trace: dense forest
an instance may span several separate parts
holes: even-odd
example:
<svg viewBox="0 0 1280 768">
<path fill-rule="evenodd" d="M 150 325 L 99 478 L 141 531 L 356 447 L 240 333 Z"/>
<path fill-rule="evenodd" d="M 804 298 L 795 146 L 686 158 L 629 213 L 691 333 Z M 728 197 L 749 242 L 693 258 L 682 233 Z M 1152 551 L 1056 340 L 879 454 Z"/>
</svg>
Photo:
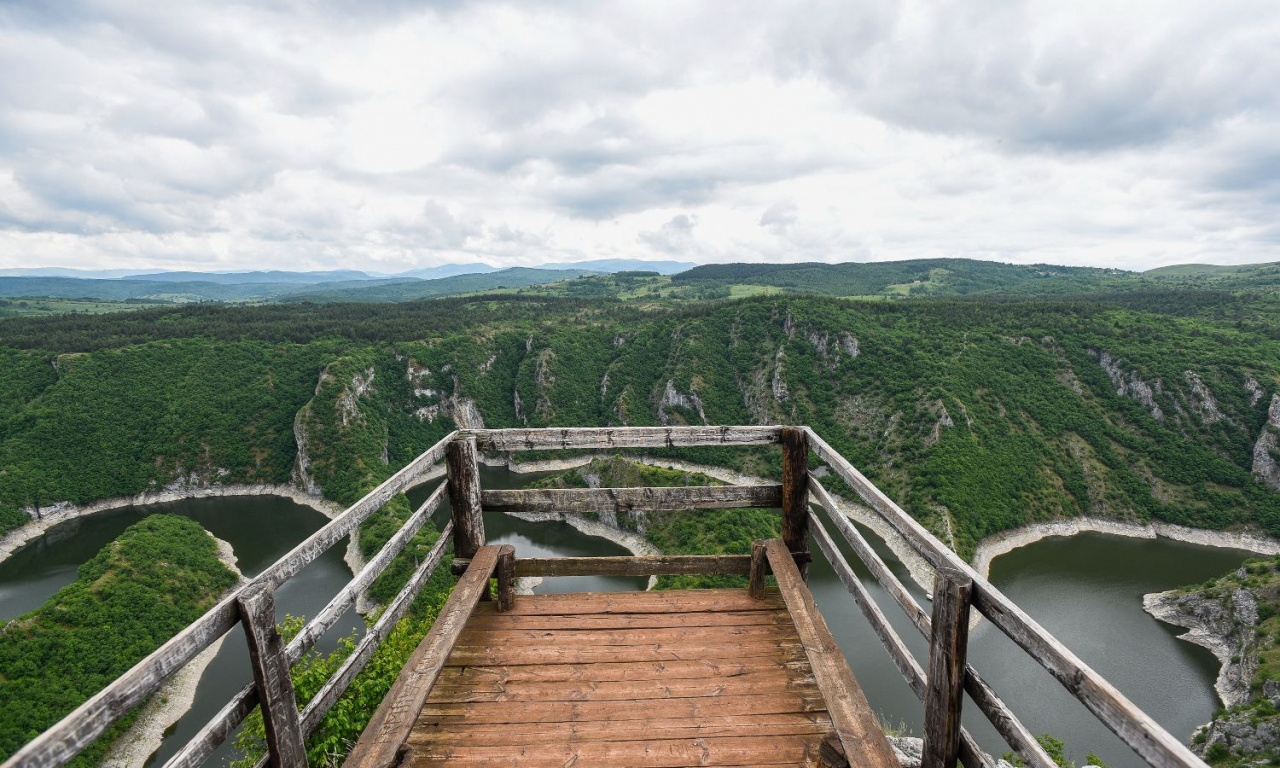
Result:
<svg viewBox="0 0 1280 768">
<path fill-rule="evenodd" d="M 51 597 L 41 608 L 6 623 L 0 638 L 0 758 L 4 758 L 93 695 L 214 605 L 218 598 L 237 581 L 235 575 L 218 559 L 215 541 L 196 523 L 181 517 L 157 515 L 133 525 L 79 569 L 77 580 Z M 98 765 L 113 741 L 131 725 L 136 712 L 117 724 L 79 756 L 74 766 Z"/>
<path fill-rule="evenodd" d="M 1188 292 L 1171 312 L 1164 294 L 1130 294 L 1115 302 L 1029 300 L 872 302 L 780 296 L 668 305 L 505 295 L 395 304 L 279 305 L 239 308 L 195 306 L 0 322 L 0 516 L 6 528 L 21 523 L 34 507 L 130 494 L 175 483 L 289 482 L 347 504 L 458 424 L 490 426 L 805 423 L 814 427 L 918 518 L 967 556 L 982 537 L 1032 521 L 1083 514 L 1221 528 L 1245 524 L 1280 534 L 1276 432 L 1280 415 L 1268 414 L 1280 380 L 1280 353 L 1274 301 L 1266 297 Z M 776 474 L 776 464 L 756 452 L 702 450 L 691 457 Z"/>
</svg>

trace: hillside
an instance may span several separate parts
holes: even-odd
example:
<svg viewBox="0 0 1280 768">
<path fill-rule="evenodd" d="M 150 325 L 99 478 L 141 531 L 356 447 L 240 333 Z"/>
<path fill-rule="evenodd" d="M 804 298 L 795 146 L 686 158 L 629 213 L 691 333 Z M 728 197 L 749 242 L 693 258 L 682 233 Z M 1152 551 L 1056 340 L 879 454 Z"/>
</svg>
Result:
<svg viewBox="0 0 1280 768">
<path fill-rule="evenodd" d="M 22 521 L 18 507 L 126 494 L 173 482 L 298 482 L 348 502 L 458 424 L 489 426 L 810 423 L 913 514 L 966 555 L 983 536 L 1033 521 L 1083 514 L 1216 528 L 1251 525 L 1280 535 L 1280 406 L 1280 341 L 1273 302 L 1216 295 L 1201 302 L 1183 298 L 1173 315 L 1158 294 L 1120 304 L 1049 302 L 848 302 L 829 299 L 773 297 L 657 308 L 545 298 L 486 297 L 391 305 L 273 306 L 233 309 L 182 307 L 110 315 L 0 321 L 0 505 L 7 526 Z M 689 452 L 693 458 L 775 473 L 776 463 L 759 454 L 706 450 Z"/>
<path fill-rule="evenodd" d="M 8 756 L 35 734 L 53 724 L 214 605 L 218 598 L 237 581 L 235 575 L 219 560 L 214 539 L 194 522 L 177 516 L 154 516 L 135 524 L 81 567 L 76 581 L 54 594 L 41 608 L 7 623 L 0 635 L 0 758 Z M 98 764 L 110 743 L 129 727 L 130 715 L 91 746 L 71 765 L 90 766 Z"/>
<path fill-rule="evenodd" d="M 476 293 L 568 280 L 592 273 L 579 269 L 556 270 L 525 268 L 510 268 L 487 273 L 458 275 L 425 280 L 408 280 L 400 279 L 371 284 L 364 282 L 317 286 L 308 291 L 299 292 L 283 298 L 288 301 L 320 303 L 335 302 L 404 302 L 451 295 Z"/>
</svg>

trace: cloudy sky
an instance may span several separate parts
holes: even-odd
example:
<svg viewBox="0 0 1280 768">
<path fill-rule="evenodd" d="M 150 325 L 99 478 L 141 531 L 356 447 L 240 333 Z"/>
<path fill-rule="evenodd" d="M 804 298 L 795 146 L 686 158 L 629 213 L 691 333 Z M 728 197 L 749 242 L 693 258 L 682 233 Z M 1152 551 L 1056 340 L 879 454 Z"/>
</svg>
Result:
<svg viewBox="0 0 1280 768">
<path fill-rule="evenodd" d="M 1280 2 L 967 0 L 824 2 L 401 2 L 397 0 L 321 0 L 271 3 L 0 0 L 0 267 L 397 269 L 476 260 L 502 265 L 619 257 L 699 261 L 859 261 L 944 256 L 1145 268 L 1169 263 L 1280 261 Z"/>
</svg>

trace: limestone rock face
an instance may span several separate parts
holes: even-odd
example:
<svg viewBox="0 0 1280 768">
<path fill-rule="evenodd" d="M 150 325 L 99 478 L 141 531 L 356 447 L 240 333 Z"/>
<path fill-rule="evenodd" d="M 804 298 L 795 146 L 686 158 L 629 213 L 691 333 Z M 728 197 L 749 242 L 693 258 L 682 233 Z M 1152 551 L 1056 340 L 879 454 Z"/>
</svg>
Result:
<svg viewBox="0 0 1280 768">
<path fill-rule="evenodd" d="M 1268 417 L 1254 446 L 1252 472 L 1257 477 L 1274 490 L 1280 491 L 1280 464 L 1275 457 L 1280 451 L 1280 393 L 1273 394 L 1268 413 Z"/>
</svg>

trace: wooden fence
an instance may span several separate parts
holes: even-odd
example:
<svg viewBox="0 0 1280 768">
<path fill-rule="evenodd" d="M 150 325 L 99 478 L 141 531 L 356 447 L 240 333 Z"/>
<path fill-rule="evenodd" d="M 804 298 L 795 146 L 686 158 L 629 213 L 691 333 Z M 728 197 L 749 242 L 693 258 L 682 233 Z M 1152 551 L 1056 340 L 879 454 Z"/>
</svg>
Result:
<svg viewBox="0 0 1280 768">
<path fill-rule="evenodd" d="M 750 427 L 464 429 L 450 434 L 11 757 L 0 768 L 57 768 L 67 763 L 118 720 L 157 691 L 164 681 L 238 624 L 244 624 L 254 676 L 163 768 L 199 767 L 258 706 L 262 707 L 269 752 L 258 764 L 292 768 L 306 766 L 304 743 L 410 607 L 452 543 L 456 570 L 465 570 L 485 545 L 483 511 L 617 512 L 742 507 L 781 507 L 782 540 L 758 544 L 752 555 L 564 558 L 517 558 L 509 548 L 486 547 L 476 599 L 488 597 L 488 575 L 497 575 L 499 604 L 509 604 L 516 576 L 715 574 L 748 575 L 752 593 L 762 591 L 766 570 L 781 579 L 778 557 L 788 555 L 798 579 L 806 576 L 811 536 L 863 613 L 892 660 L 925 707 L 924 768 L 993 768 L 991 760 L 959 722 L 964 692 L 1029 767 L 1057 768 L 1035 738 L 965 659 L 970 610 L 975 608 L 1024 650 L 1154 768 L 1205 768 L 1205 764 L 900 508 L 808 427 Z M 781 444 L 783 456 L 781 485 L 660 488 L 484 490 L 479 485 L 478 453 L 535 450 L 612 450 Z M 448 476 L 384 546 L 286 646 L 275 627 L 274 590 L 401 493 L 428 477 L 443 460 Z M 305 707 L 299 711 L 288 672 L 420 531 L 448 493 L 453 513 L 433 548 L 335 673 Z M 843 514 L 810 466 L 811 453 L 849 486 L 936 570 L 932 612 L 926 612 Z M 833 526 L 931 646 L 926 669 L 917 662 L 847 562 L 810 504 L 822 506 Z"/>
</svg>

